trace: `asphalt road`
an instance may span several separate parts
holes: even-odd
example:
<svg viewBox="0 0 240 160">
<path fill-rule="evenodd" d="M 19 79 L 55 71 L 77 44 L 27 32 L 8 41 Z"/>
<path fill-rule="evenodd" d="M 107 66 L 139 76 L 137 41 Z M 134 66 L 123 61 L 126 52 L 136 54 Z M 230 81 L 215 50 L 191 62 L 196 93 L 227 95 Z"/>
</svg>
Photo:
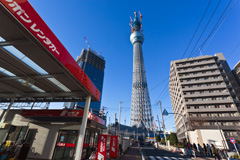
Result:
<svg viewBox="0 0 240 160">
<path fill-rule="evenodd" d="M 148 160 L 192 160 L 192 158 L 188 156 L 185 156 L 178 153 L 171 152 L 166 150 L 160 149 L 156 149 L 152 146 L 148 146 L 145 145 L 141 146 L 143 151 L 147 157 Z"/>
</svg>

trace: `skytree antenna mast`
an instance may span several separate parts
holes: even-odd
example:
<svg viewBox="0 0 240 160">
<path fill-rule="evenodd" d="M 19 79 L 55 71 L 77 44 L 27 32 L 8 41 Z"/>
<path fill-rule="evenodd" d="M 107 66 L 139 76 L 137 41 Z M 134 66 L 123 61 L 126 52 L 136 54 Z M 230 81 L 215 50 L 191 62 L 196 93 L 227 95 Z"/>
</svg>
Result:
<svg viewBox="0 0 240 160">
<path fill-rule="evenodd" d="M 153 119 L 150 100 L 149 95 L 146 77 L 143 55 L 142 46 L 144 39 L 143 31 L 142 26 L 142 16 L 139 11 L 140 18 L 140 22 L 137 15 L 137 12 L 134 12 L 135 16 L 133 21 L 131 18 L 131 33 L 130 40 L 133 46 L 133 74 L 132 91 L 131 110 L 131 114 L 130 125 L 132 126 L 136 126 L 144 128 L 145 127 L 148 129 L 152 130 L 153 128 Z"/>
</svg>

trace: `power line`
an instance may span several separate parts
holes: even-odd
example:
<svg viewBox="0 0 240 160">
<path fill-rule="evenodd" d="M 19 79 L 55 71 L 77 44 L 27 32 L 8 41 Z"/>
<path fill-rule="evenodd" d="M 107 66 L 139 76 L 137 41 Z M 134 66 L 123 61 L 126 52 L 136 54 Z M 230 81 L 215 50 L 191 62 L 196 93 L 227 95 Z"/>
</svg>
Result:
<svg viewBox="0 0 240 160">
<path fill-rule="evenodd" d="M 206 9 L 205 10 L 203 15 L 199 23 L 198 24 L 198 25 L 189 43 L 186 49 L 185 50 L 184 54 L 183 54 L 181 58 L 182 60 L 187 51 L 194 38 L 201 23 L 209 7 L 212 0 L 210 0 L 208 4 Z"/>
<path fill-rule="evenodd" d="M 190 54 L 189 57 L 190 57 L 194 54 L 192 54 L 197 45 L 205 31 L 209 24 L 217 9 L 221 1 L 222 0 L 220 0 L 214 10 L 212 14 L 205 27 L 197 41 Z"/>
</svg>

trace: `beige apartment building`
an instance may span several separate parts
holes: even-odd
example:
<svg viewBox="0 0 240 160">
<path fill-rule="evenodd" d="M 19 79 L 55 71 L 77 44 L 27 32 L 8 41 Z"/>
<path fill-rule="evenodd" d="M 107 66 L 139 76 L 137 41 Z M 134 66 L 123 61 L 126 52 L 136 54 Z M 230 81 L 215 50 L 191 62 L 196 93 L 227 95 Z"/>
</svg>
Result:
<svg viewBox="0 0 240 160">
<path fill-rule="evenodd" d="M 184 115 L 186 126 L 188 131 L 193 131 L 197 129 L 215 129 L 222 130 L 226 138 L 234 137 L 236 139 L 240 140 L 240 117 L 239 112 L 240 108 L 239 103 L 239 99 L 236 95 L 235 88 L 240 86 L 233 86 L 231 82 L 235 81 L 232 75 L 232 72 L 227 63 L 222 53 L 218 53 L 213 56 L 202 56 L 193 58 L 171 61 L 169 84 L 169 89 L 173 111 L 173 112 L 179 114 L 174 114 L 177 135 L 180 141 L 185 140 L 185 131 L 181 115 Z"/>
</svg>

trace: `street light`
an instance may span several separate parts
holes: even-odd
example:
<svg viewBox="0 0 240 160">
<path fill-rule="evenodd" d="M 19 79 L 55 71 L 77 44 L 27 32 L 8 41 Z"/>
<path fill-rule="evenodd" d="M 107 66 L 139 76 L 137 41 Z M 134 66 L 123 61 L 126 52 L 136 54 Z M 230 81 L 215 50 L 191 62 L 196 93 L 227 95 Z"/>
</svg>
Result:
<svg viewBox="0 0 240 160">
<path fill-rule="evenodd" d="M 163 115 L 168 116 L 170 114 L 176 114 L 181 116 L 182 118 L 182 119 L 184 126 L 186 134 L 185 133 L 186 138 L 188 141 L 189 144 L 190 142 L 187 130 L 185 120 L 184 119 L 184 115 L 179 113 L 168 113 L 166 109 L 164 109 L 163 114 Z M 188 146 L 191 147 L 191 145 Z"/>
</svg>

